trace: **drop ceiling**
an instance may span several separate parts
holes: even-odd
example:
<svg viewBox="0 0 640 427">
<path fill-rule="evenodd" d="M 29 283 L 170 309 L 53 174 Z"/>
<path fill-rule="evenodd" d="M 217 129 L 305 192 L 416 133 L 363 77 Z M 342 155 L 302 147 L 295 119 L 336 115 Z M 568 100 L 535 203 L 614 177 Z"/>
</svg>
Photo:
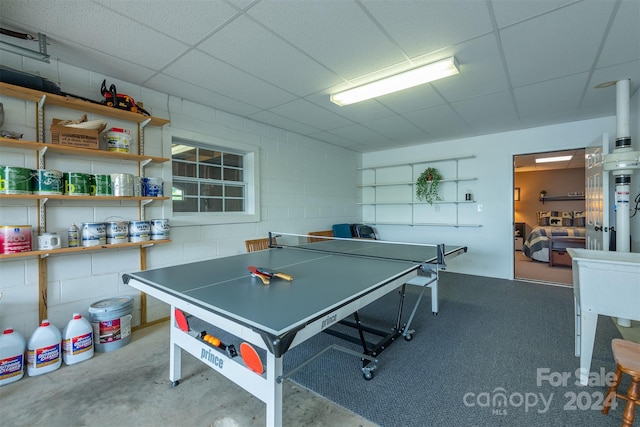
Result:
<svg viewBox="0 0 640 427">
<path fill-rule="evenodd" d="M 48 70 L 55 70 L 57 60 L 122 81 L 138 85 L 357 151 L 364 152 L 615 115 L 615 87 L 594 89 L 597 84 L 631 78 L 631 95 L 638 91 L 640 75 L 640 0 L 488 0 L 338 1 L 316 0 L 284 1 L 119 1 L 1 0 L 0 19 L 3 28 L 47 36 L 52 62 Z M 461 74 L 395 94 L 341 108 L 329 102 L 330 93 L 388 74 L 455 55 Z M 24 69 L 40 67 L 25 59 Z"/>
<path fill-rule="evenodd" d="M 577 150 L 567 150 L 514 156 L 514 170 L 516 173 L 523 172 L 531 172 L 553 170 L 574 169 L 578 168 L 583 170 L 585 166 L 585 149 L 579 149 Z M 567 161 L 563 161 L 546 163 L 536 163 L 537 158 L 557 157 L 558 156 L 571 156 L 571 159 Z"/>
</svg>

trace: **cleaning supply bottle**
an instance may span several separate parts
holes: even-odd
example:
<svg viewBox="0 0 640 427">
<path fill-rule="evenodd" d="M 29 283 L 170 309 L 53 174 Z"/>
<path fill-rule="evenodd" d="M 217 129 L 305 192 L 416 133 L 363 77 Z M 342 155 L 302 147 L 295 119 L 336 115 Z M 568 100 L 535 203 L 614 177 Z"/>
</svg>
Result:
<svg viewBox="0 0 640 427">
<path fill-rule="evenodd" d="M 93 329 L 90 323 L 78 313 L 74 313 L 72 318 L 65 327 L 62 334 L 63 344 L 63 360 L 66 365 L 77 363 L 90 359 L 94 355 L 93 334 Z"/>
<path fill-rule="evenodd" d="M 15 331 L 11 328 L 6 328 L 0 336 L 0 386 L 8 384 L 17 381 L 23 377 L 24 375 L 26 342 L 24 338 L 19 332 Z"/>
<path fill-rule="evenodd" d="M 28 341 L 27 350 L 27 371 L 30 377 L 51 372 L 59 368 L 62 364 L 61 339 L 61 335 L 60 330 L 45 319 L 34 332 Z"/>
<path fill-rule="evenodd" d="M 68 230 L 68 246 L 71 247 L 78 247 L 79 243 L 79 230 L 75 223 L 72 223 Z"/>
</svg>

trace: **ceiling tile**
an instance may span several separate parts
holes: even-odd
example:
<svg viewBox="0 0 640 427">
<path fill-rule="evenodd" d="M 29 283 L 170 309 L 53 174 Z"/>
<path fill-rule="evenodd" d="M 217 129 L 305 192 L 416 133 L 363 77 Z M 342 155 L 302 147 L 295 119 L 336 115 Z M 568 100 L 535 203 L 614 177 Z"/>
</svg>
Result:
<svg viewBox="0 0 640 427">
<path fill-rule="evenodd" d="M 273 113 L 287 117 L 299 122 L 304 123 L 320 130 L 330 130 L 346 126 L 353 123 L 331 112 L 303 99 L 298 99 L 293 101 L 270 109 Z"/>
<path fill-rule="evenodd" d="M 401 62 L 407 59 L 354 2 L 340 1 L 306 1 L 284 2 L 260 2 L 249 10 L 248 14 L 268 27 L 274 28 L 275 32 L 312 57 L 346 79 L 352 79 Z"/>
<path fill-rule="evenodd" d="M 588 77 L 587 73 L 571 76 L 547 81 L 514 89 L 514 94 L 519 113 L 521 117 L 530 117 L 540 113 L 546 115 L 554 112 L 573 111 L 575 112 L 580 104 L 582 90 L 584 90 Z"/>
<path fill-rule="evenodd" d="M 448 105 L 441 105 L 434 107 L 404 114 L 405 117 L 433 137 L 439 138 L 451 131 L 451 129 L 465 130 L 470 128 L 455 111 Z"/>
<path fill-rule="evenodd" d="M 255 113 L 260 110 L 257 107 L 243 103 L 239 101 L 214 92 L 181 80 L 177 78 L 163 74 L 154 77 L 147 82 L 147 87 L 182 99 L 186 99 L 224 111 L 242 116 L 246 116 Z"/>
<path fill-rule="evenodd" d="M 305 96 L 320 91 L 337 84 L 341 81 L 339 77 L 322 66 L 266 29 L 245 17 L 240 17 L 201 44 L 198 48 L 223 61 L 248 73 L 299 96 Z"/>
<path fill-rule="evenodd" d="M 238 10 L 220 0 L 197 1 L 191 0 L 155 0 L 151 3 L 147 0 L 93 0 L 96 2 L 138 23 L 161 32 L 170 37 L 189 45 L 193 45 L 224 24 L 234 16 L 239 14 Z M 130 30 L 137 36 L 140 25 L 135 25 Z M 109 25 L 105 21 L 104 26 Z"/>
<path fill-rule="evenodd" d="M 519 123 L 519 119 L 516 113 L 510 92 L 505 91 L 494 93 L 452 103 L 452 106 L 464 120 L 468 124 L 473 128 L 477 128 L 483 130 L 499 128 L 508 129 L 514 129 Z M 486 108 L 487 105 L 492 105 L 491 109 Z"/>
<path fill-rule="evenodd" d="M 500 28 L 520 22 L 550 11 L 557 9 L 576 2 L 576 0 L 549 0 L 527 1 L 499 0 L 492 0 L 491 4 L 493 8 L 497 24 Z"/>
<path fill-rule="evenodd" d="M 516 87 L 539 82 L 567 75 L 588 71 L 594 63 L 613 3 L 605 2 L 581 2 L 559 10 L 553 14 L 547 14 L 504 29 L 500 33 L 512 83 Z M 580 14 L 581 20 L 572 19 L 576 14 Z"/>
<path fill-rule="evenodd" d="M 640 26 L 638 22 L 640 15 L 640 1 L 627 0 L 622 2 L 605 43 L 603 51 L 598 62 L 599 67 L 614 65 L 640 59 Z"/>
<path fill-rule="evenodd" d="M 294 96 L 266 82 L 232 67 L 202 52 L 194 50 L 166 68 L 163 73 L 181 79 L 188 78 L 191 83 L 248 104 L 266 109 L 290 101 Z"/>
<path fill-rule="evenodd" d="M 439 51 L 444 47 L 452 46 L 458 43 L 493 31 L 491 20 L 486 3 L 470 0 L 442 1 L 426 1 L 405 0 L 401 1 L 381 1 L 363 2 L 363 5 L 385 29 L 396 43 L 397 42 L 404 52 L 411 58 Z"/>
</svg>

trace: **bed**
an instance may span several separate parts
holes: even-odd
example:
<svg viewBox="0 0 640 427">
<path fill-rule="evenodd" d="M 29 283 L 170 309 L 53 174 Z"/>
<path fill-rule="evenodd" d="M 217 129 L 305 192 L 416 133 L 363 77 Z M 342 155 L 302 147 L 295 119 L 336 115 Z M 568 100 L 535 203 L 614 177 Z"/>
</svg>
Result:
<svg viewBox="0 0 640 427">
<path fill-rule="evenodd" d="M 551 236 L 556 242 L 564 238 L 568 240 L 575 238 L 584 238 L 586 234 L 584 211 L 556 212 L 558 211 L 542 211 L 537 212 L 538 224 L 527 237 L 523 245 L 523 254 L 532 260 L 549 263 L 550 253 L 549 247 Z"/>
</svg>

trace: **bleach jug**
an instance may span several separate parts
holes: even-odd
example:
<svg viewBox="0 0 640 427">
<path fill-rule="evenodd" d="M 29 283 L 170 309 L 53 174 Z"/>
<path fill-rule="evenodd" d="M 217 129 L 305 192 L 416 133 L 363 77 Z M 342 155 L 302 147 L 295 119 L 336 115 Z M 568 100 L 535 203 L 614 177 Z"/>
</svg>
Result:
<svg viewBox="0 0 640 427">
<path fill-rule="evenodd" d="M 78 313 L 74 313 L 72 318 L 65 327 L 62 334 L 63 344 L 63 360 L 66 365 L 69 365 L 90 359 L 94 355 L 93 334 L 93 329 L 90 323 Z"/>
<path fill-rule="evenodd" d="M 24 375 L 24 358 L 26 347 L 26 342 L 24 338 L 19 332 L 15 331 L 11 328 L 6 328 L 0 338 L 0 386 L 8 384 L 20 380 Z"/>
<path fill-rule="evenodd" d="M 62 364 L 61 339 L 61 334 L 59 329 L 52 325 L 45 319 L 35 331 L 30 338 L 27 347 L 27 371 L 30 377 L 51 372 L 59 368 Z"/>
</svg>

